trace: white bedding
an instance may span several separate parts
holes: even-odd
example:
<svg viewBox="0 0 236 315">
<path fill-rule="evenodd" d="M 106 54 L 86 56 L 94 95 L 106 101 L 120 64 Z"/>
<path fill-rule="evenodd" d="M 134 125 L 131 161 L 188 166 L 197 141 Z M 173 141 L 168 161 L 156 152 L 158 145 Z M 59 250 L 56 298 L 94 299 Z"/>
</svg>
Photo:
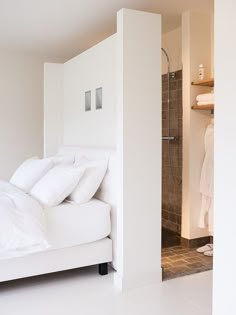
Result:
<svg viewBox="0 0 236 315">
<path fill-rule="evenodd" d="M 4 181 L 0 181 L 0 260 L 23 256 L 40 251 L 70 247 L 88 243 L 94 242 L 109 236 L 111 231 L 110 206 L 104 202 L 94 199 L 86 203 L 78 205 L 71 202 L 64 202 L 58 206 L 49 208 L 43 208 L 37 200 L 8 182 Z"/>
<path fill-rule="evenodd" d="M 64 202 L 58 206 L 46 209 L 47 229 L 47 239 L 51 246 L 49 250 L 75 246 L 92 242 L 105 238 L 110 234 L 111 230 L 110 209 L 109 205 L 96 199 L 93 199 L 87 203 L 78 205 L 72 203 Z"/>
<path fill-rule="evenodd" d="M 49 246 L 45 236 L 45 214 L 43 209 L 37 201 L 25 193 L 8 182 L 0 181 L 0 259 L 4 259 L 14 257 L 21 256 L 38 251 L 47 249 Z"/>
</svg>

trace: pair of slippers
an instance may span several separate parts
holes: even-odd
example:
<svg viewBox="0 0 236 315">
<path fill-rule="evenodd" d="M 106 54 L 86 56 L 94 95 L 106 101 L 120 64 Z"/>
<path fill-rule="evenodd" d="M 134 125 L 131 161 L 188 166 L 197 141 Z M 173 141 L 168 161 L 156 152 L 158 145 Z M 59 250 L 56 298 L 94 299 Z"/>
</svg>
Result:
<svg viewBox="0 0 236 315">
<path fill-rule="evenodd" d="M 207 244 L 201 247 L 196 250 L 199 253 L 201 253 L 205 255 L 205 256 L 212 257 L 213 255 L 213 244 Z"/>
</svg>

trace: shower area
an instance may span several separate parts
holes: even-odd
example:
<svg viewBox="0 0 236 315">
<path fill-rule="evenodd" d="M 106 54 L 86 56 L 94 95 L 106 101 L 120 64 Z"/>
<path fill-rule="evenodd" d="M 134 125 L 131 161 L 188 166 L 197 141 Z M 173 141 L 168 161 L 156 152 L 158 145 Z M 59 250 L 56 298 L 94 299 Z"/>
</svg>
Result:
<svg viewBox="0 0 236 315">
<path fill-rule="evenodd" d="M 184 13 L 181 18 L 181 26 L 171 31 L 162 34 L 162 145 L 162 258 L 163 281 L 213 269 L 213 251 L 214 243 L 211 216 L 206 214 L 213 214 L 213 206 L 204 205 L 204 195 L 201 191 L 201 182 L 207 178 L 207 183 L 213 183 L 213 154 L 206 145 L 206 136 L 210 129 L 214 135 L 214 23 L 213 12 L 199 13 L 189 11 Z M 212 159 L 210 163 L 212 169 L 204 170 L 204 164 L 209 151 Z M 210 97 L 205 103 L 207 107 L 203 107 L 199 99 L 204 99 Z M 199 72 L 204 67 L 204 73 Z M 204 208 L 205 214 L 201 213 Z M 203 32 L 205 37 L 201 37 Z M 211 149 L 213 144 L 211 139 Z"/>
<path fill-rule="evenodd" d="M 162 248 L 180 245 L 181 239 L 181 221 L 182 217 L 181 213 L 182 205 L 182 135 L 183 117 L 182 94 L 182 70 L 171 72 L 170 58 L 166 50 L 162 48 L 163 55 L 166 66 L 167 72 L 162 75 Z"/>
</svg>

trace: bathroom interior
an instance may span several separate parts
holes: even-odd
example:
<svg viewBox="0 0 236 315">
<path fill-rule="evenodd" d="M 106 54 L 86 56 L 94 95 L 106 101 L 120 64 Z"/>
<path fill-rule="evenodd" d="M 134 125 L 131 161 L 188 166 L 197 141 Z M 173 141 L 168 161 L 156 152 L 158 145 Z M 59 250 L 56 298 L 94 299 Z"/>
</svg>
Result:
<svg viewBox="0 0 236 315">
<path fill-rule="evenodd" d="M 211 12 L 186 12 L 181 15 L 181 26 L 169 32 L 163 33 L 162 40 L 162 260 L 163 280 L 166 280 L 195 273 L 207 271 L 213 268 L 213 152 L 214 111 L 214 16 L 213 7 Z"/>
</svg>

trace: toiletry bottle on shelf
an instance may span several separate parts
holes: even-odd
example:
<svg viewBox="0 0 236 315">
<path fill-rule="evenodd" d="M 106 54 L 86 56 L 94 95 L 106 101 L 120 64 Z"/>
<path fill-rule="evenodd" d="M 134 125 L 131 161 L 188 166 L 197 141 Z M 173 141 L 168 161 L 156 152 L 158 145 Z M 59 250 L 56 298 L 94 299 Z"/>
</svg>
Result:
<svg viewBox="0 0 236 315">
<path fill-rule="evenodd" d="M 201 65 L 200 63 L 199 68 L 199 80 L 203 80 L 204 78 L 205 73 L 205 69 L 202 63 Z"/>
</svg>

